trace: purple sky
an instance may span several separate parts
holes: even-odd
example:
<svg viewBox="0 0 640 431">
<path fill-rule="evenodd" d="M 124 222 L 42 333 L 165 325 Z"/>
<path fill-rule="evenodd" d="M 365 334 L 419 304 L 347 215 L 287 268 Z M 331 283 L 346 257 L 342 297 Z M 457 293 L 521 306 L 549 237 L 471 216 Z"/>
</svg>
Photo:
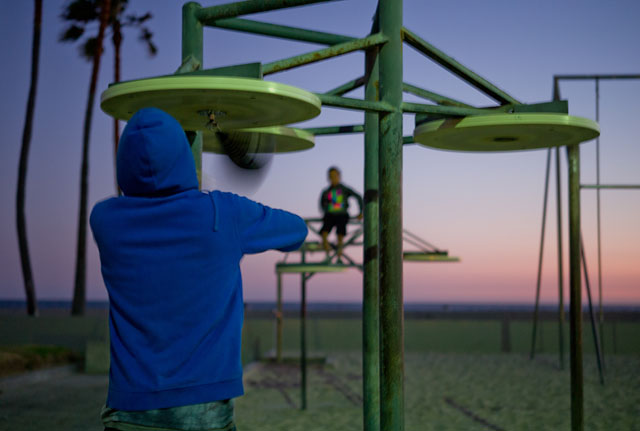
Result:
<svg viewBox="0 0 640 431">
<path fill-rule="evenodd" d="M 405 264 L 405 299 L 409 301 L 439 301 L 530 302 L 534 296 L 544 179 L 545 151 L 493 154 L 464 154 L 409 146 L 404 149 L 404 226 L 461 259 L 462 263 Z M 640 5 L 637 1 L 491 1 L 426 2 L 419 0 L 404 0 L 404 25 L 523 102 L 531 103 L 550 100 L 553 74 L 640 73 L 638 50 Z M 79 59 L 77 47 L 57 42 L 63 26 L 60 17 L 65 1 L 46 1 L 44 8 L 40 72 L 27 189 L 28 232 L 38 299 L 70 299 L 73 285 L 82 128 L 91 64 Z M 0 148 L 0 197 L 5 203 L 0 210 L 0 300 L 24 298 L 15 229 L 15 193 L 17 168 L 29 80 L 33 2 L 2 2 L 0 47 L 6 62 L 0 73 L 3 144 Z M 312 151 L 276 156 L 264 183 L 249 197 L 272 206 L 285 208 L 306 217 L 318 216 L 317 197 L 326 182 L 325 169 L 332 164 L 342 168 L 344 183 L 363 191 L 363 135 L 319 137 Z M 636 191 L 606 191 L 602 193 L 603 277 L 605 303 L 640 302 L 640 194 Z M 601 177 L 603 183 L 640 183 L 638 164 L 640 160 L 640 81 L 601 82 Z M 134 32 L 126 33 L 123 48 L 123 80 L 172 73 L 180 63 L 181 1 L 130 0 L 130 11 L 155 15 L 149 23 L 159 50 L 156 58 L 148 58 Z M 320 46 L 205 28 L 205 68 L 257 61 L 267 62 L 316 49 Z M 375 1 L 353 0 L 266 13 L 252 17 L 260 20 L 364 37 L 370 28 Z M 480 106 L 492 105 L 492 101 L 411 49 L 404 47 L 404 81 Z M 363 54 L 358 53 L 267 77 L 320 93 L 363 74 Z M 92 128 L 89 205 L 114 193 L 111 120 L 96 104 Z M 274 264 L 281 256 L 275 252 L 244 258 L 243 269 L 246 300 L 273 300 L 275 288 Z M 361 275 L 355 271 L 337 275 L 319 275 L 310 281 L 310 301 L 358 301 L 361 297 Z M 594 119 L 594 82 L 563 83 L 562 97 L 569 99 L 570 113 Z M 555 204 L 550 204 L 542 294 L 545 301 L 555 300 Z M 594 279 L 596 267 L 595 191 L 583 191 L 583 228 L 589 265 Z M 88 299 L 105 299 L 96 247 L 89 235 L 88 270 Z M 325 108 L 319 117 L 303 125 L 312 126 L 362 123 L 363 113 Z M 220 177 L 217 156 L 205 157 L 205 186 L 240 191 Z M 582 145 L 582 182 L 595 183 L 595 143 Z M 107 44 L 98 87 L 102 92 L 113 78 L 112 48 Z M 286 300 L 298 299 L 298 276 L 285 276 Z M 413 116 L 406 115 L 404 135 L 413 133 Z M 362 250 L 354 249 L 351 254 L 358 257 Z"/>
</svg>

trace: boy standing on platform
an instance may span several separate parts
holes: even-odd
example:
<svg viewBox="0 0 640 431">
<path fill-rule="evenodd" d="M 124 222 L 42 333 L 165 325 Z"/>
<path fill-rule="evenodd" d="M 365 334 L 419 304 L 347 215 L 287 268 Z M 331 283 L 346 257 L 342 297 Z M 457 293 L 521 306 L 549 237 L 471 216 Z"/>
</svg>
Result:
<svg viewBox="0 0 640 431">
<path fill-rule="evenodd" d="M 333 166 L 328 169 L 328 178 L 331 185 L 322 191 L 320 198 L 320 207 L 324 214 L 323 219 L 323 224 L 321 231 L 323 247 L 328 255 L 330 250 L 328 240 L 328 236 L 335 225 L 338 240 L 337 249 L 338 258 L 342 257 L 343 241 L 346 231 L 346 226 L 349 219 L 348 209 L 349 205 L 348 199 L 353 196 L 357 199 L 359 207 L 358 219 L 362 220 L 363 202 L 361 196 L 350 188 L 341 183 L 341 173 L 337 167 Z"/>
</svg>

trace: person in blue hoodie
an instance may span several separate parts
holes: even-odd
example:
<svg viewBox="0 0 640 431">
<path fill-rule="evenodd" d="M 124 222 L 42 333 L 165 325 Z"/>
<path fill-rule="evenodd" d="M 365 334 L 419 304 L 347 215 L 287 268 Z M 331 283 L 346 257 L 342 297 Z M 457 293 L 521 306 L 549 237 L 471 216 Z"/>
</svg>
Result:
<svg viewBox="0 0 640 431">
<path fill-rule="evenodd" d="M 90 217 L 91 228 L 100 253 L 101 271 L 109 297 L 109 318 L 111 359 L 107 400 L 102 412 L 102 420 L 107 430 L 167 429 L 176 430 L 234 430 L 233 398 L 243 395 L 241 357 L 241 330 L 243 322 L 243 297 L 240 264 L 243 255 L 274 249 L 286 252 L 299 249 L 307 234 L 307 226 L 301 218 L 284 210 L 273 209 L 243 197 L 218 191 L 204 192 L 199 190 L 194 160 L 185 133 L 174 118 L 159 109 L 143 108 L 132 117 L 125 128 L 117 151 L 117 180 L 124 196 L 110 198 L 95 204 Z"/>
</svg>

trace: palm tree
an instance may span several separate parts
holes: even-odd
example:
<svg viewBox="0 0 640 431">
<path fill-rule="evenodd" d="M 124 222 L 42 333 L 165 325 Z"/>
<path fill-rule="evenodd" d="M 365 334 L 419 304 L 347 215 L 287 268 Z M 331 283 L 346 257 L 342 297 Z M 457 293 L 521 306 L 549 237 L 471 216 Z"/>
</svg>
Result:
<svg viewBox="0 0 640 431">
<path fill-rule="evenodd" d="M 32 273 L 27 239 L 25 213 L 25 193 L 27 166 L 32 131 L 39 64 L 40 43 L 42 14 L 42 0 L 35 0 L 32 49 L 31 78 L 27 104 L 18 172 L 18 178 L 16 198 L 16 221 L 20 256 L 27 302 L 27 314 L 36 317 L 38 313 L 35 292 L 35 285 Z"/>
<path fill-rule="evenodd" d="M 150 11 L 140 16 L 128 15 L 123 19 L 124 12 L 128 4 L 128 0 L 112 0 L 111 17 L 112 41 L 114 49 L 114 82 L 120 82 L 121 60 L 121 46 L 123 38 L 122 27 L 135 27 L 140 30 L 139 39 L 145 43 L 150 56 L 154 56 L 157 52 L 157 48 L 152 40 L 153 33 L 143 24 L 153 17 Z M 119 139 L 119 120 L 114 118 L 114 169 Z M 120 190 L 116 179 L 115 181 L 118 194 L 120 194 Z"/>
<path fill-rule="evenodd" d="M 61 35 L 60 40 L 64 42 L 73 42 L 79 40 L 85 33 L 87 27 L 98 19 L 99 25 L 98 35 L 86 38 L 80 46 L 80 53 L 83 58 L 93 61 L 92 76 L 84 128 L 81 185 L 75 282 L 72 309 L 72 315 L 84 314 L 86 286 L 86 238 L 88 171 L 88 149 L 90 124 L 104 36 L 108 26 L 112 28 L 112 42 L 114 46 L 114 76 L 117 83 L 120 79 L 120 49 L 123 38 L 122 27 L 137 27 L 140 31 L 139 39 L 146 43 L 149 54 L 154 56 L 157 50 L 152 40 L 153 33 L 143 24 L 153 16 L 149 13 L 139 16 L 133 15 L 123 16 L 129 0 L 72 0 L 65 9 L 62 18 L 72 23 Z M 114 119 L 114 155 L 117 148 L 117 143 L 119 138 L 118 121 Z"/>
<path fill-rule="evenodd" d="M 86 241 L 87 219 L 88 171 L 89 143 L 92 115 L 102 53 L 104 35 L 109 19 L 111 0 L 102 0 L 98 13 L 94 8 L 93 12 L 99 17 L 99 28 L 97 37 L 91 39 L 91 43 L 85 46 L 85 56 L 89 52 L 93 53 L 93 64 L 84 122 L 83 136 L 79 210 L 77 244 L 76 267 L 73 300 L 72 305 L 72 315 L 84 315 L 86 292 Z M 94 2 L 86 0 L 77 0 L 70 3 L 62 17 L 72 21 L 78 12 L 86 13 L 91 12 L 88 6 L 93 6 Z M 91 51 L 87 51 L 90 47 Z"/>
<path fill-rule="evenodd" d="M 153 42 L 153 33 L 144 24 L 153 17 L 150 12 L 140 15 L 129 14 L 125 16 L 125 12 L 130 0 L 112 0 L 110 5 L 109 24 L 111 31 L 111 38 L 114 49 L 114 82 L 120 82 L 121 60 L 121 47 L 124 36 L 122 30 L 127 27 L 137 28 L 139 32 L 139 40 L 145 43 L 149 55 L 154 56 L 157 52 L 157 48 Z M 61 36 L 61 41 L 68 42 L 78 41 L 85 33 L 87 26 L 98 19 L 98 12 L 100 4 L 100 0 L 76 0 L 69 4 L 63 16 L 64 19 L 73 22 Z M 90 61 L 93 59 L 96 43 L 96 37 L 88 37 L 80 46 L 81 56 Z M 114 118 L 114 163 L 119 139 L 119 121 Z M 119 191 L 116 181 L 116 189 Z"/>
</svg>

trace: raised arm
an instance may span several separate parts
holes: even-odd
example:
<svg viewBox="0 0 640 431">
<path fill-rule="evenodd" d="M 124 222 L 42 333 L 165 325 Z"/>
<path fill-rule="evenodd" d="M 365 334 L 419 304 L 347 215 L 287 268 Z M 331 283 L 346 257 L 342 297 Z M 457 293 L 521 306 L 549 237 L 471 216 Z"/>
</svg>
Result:
<svg viewBox="0 0 640 431">
<path fill-rule="evenodd" d="M 319 204 L 320 209 L 321 213 L 325 213 L 327 209 L 328 200 L 326 192 L 326 190 L 323 190 L 320 195 Z"/>
<path fill-rule="evenodd" d="M 352 188 L 347 188 L 348 194 L 347 198 L 350 196 L 352 196 L 356 198 L 358 203 L 359 209 L 359 215 L 362 215 L 363 213 L 363 200 L 361 196 L 356 192 L 351 189 Z"/>
<path fill-rule="evenodd" d="M 246 198 L 235 195 L 229 194 L 233 206 L 235 210 L 235 223 L 242 252 L 248 254 L 258 253 L 273 249 L 285 252 L 296 250 L 301 246 L 307 235 L 308 229 L 303 219 L 292 213 L 282 210 L 271 208 Z"/>
</svg>

